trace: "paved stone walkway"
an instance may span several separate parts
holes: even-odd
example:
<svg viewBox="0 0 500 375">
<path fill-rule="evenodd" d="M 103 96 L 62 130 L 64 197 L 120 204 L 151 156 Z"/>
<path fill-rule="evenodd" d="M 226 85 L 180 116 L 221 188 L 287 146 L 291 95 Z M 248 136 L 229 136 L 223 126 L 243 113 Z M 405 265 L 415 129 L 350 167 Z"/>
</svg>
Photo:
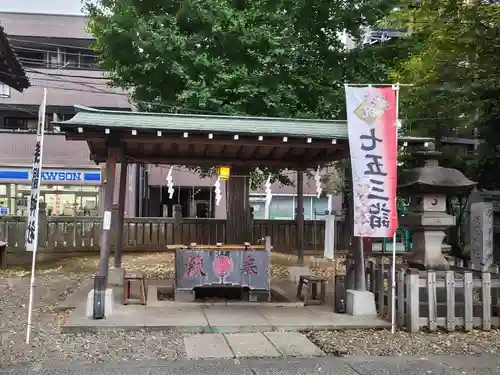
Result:
<svg viewBox="0 0 500 375">
<path fill-rule="evenodd" d="M 324 356 L 325 354 L 302 334 L 297 332 L 258 332 L 256 333 L 242 333 L 226 334 L 212 333 L 189 336 L 184 338 L 186 352 L 188 359 L 212 359 L 235 358 L 265 358 L 288 357 L 307 357 Z"/>
<path fill-rule="evenodd" d="M 286 306 L 288 304 L 269 306 L 265 303 L 214 305 L 193 303 L 164 302 L 161 306 L 149 306 L 115 304 L 113 315 L 105 319 L 95 320 L 85 317 L 83 303 L 74 310 L 69 320 L 62 328 L 63 332 L 93 332 L 105 330 L 139 330 L 143 329 L 154 330 L 174 329 L 178 331 L 192 333 L 228 333 L 251 332 L 350 329 L 377 328 L 385 328 L 390 327 L 390 323 L 378 318 L 352 316 L 345 314 L 334 314 L 330 306 Z"/>
<path fill-rule="evenodd" d="M 165 362 L 144 362 L 140 363 L 89 365 L 75 365 L 71 367 L 57 368 L 44 368 L 37 366 L 15 369 L 0 369 L 0 375 L 29 375 L 33 374 L 54 375 L 200 375 L 325 375 L 441 375 L 491 375 L 500 373 L 500 360 L 498 356 L 474 357 L 458 357 L 433 357 L 429 358 L 399 357 L 360 357 L 338 358 L 325 357 L 304 359 L 292 359 L 288 360 L 278 359 L 256 360 L 235 359 L 229 360 L 200 360 Z"/>
</svg>

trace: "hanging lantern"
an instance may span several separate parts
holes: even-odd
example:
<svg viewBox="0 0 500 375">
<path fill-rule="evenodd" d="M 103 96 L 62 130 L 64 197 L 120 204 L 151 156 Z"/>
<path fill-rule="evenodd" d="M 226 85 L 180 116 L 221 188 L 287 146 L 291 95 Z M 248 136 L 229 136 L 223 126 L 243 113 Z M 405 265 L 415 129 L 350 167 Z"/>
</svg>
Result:
<svg viewBox="0 0 500 375">
<path fill-rule="evenodd" d="M 217 169 L 217 173 L 221 181 L 222 180 L 228 180 L 230 176 L 231 167 L 229 166 L 218 166 Z"/>
</svg>

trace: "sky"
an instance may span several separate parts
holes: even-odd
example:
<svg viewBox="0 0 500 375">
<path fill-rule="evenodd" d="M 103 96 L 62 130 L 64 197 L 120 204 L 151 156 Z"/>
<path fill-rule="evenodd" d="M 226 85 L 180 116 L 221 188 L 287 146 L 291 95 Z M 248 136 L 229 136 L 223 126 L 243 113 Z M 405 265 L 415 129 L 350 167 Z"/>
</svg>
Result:
<svg viewBox="0 0 500 375">
<path fill-rule="evenodd" d="M 38 0 L 0 0 L 0 11 L 17 12 L 40 13 L 67 14 L 76 14 L 74 15 L 82 14 L 81 9 L 81 0 L 48 0 L 44 1 Z"/>
</svg>

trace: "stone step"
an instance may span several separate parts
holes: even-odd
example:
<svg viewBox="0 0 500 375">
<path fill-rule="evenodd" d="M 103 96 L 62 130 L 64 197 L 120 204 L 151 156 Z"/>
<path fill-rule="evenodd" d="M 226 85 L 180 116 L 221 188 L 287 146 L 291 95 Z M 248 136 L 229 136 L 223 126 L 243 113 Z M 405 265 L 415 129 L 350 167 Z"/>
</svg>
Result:
<svg viewBox="0 0 500 375">
<path fill-rule="evenodd" d="M 256 333 L 242 333 L 226 334 L 214 333 L 200 334 L 184 337 L 184 343 L 188 359 L 210 359 L 233 358 L 259 358 L 298 357 L 311 357 L 324 356 L 325 354 L 303 334 L 298 332 L 260 332 Z"/>
</svg>

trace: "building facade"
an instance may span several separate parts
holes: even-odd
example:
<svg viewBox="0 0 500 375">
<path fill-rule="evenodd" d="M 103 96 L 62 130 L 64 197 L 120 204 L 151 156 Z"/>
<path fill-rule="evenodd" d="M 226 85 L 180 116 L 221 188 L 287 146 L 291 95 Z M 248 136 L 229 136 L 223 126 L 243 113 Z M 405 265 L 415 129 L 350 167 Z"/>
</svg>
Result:
<svg viewBox="0 0 500 375">
<path fill-rule="evenodd" d="M 52 119 L 68 118 L 74 114 L 74 104 L 124 110 L 132 109 L 123 90 L 107 88 L 104 72 L 96 68 L 96 57 L 90 48 L 93 39 L 85 30 L 86 18 L 80 16 L 14 13 L 0 13 L 0 22 L 11 45 L 29 78 L 31 86 L 22 93 L 4 87 L 0 101 L 0 214 L 27 215 L 27 198 L 30 193 L 32 155 L 36 138 L 38 110 L 43 98 L 43 88 L 47 89 L 46 127 L 41 194 L 41 200 L 45 202 L 48 214 L 54 216 L 95 215 L 99 214 L 101 175 L 101 168 L 90 161 L 87 143 L 69 143 L 56 127 L 51 126 Z"/>
</svg>

